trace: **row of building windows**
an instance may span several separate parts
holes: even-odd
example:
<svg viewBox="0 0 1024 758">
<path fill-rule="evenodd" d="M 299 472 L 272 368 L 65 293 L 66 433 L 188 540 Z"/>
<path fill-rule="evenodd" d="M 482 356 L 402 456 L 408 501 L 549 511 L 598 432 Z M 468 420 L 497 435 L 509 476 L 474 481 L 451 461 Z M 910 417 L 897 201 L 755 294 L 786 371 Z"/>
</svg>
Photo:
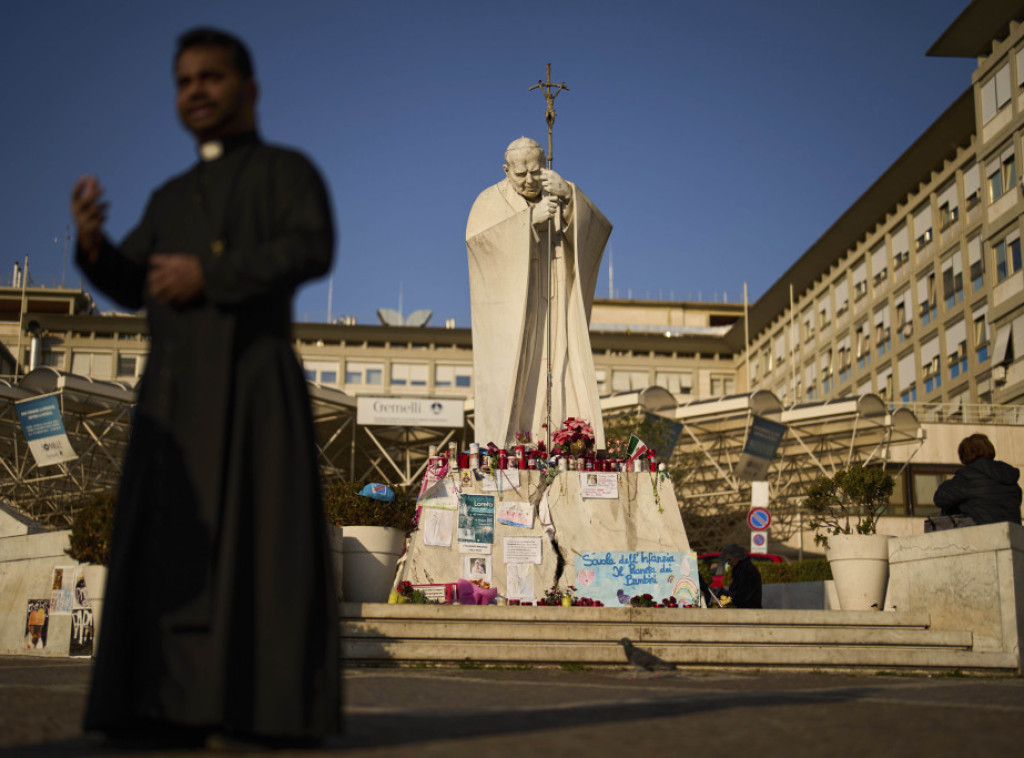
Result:
<svg viewBox="0 0 1024 758">
<path fill-rule="evenodd" d="M 302 367 L 306 380 L 325 386 L 363 388 L 384 387 L 386 375 L 390 388 L 455 388 L 468 390 L 472 388 L 472 366 L 467 364 L 427 363 L 388 361 L 302 359 Z M 43 365 L 102 380 L 135 380 L 143 373 L 147 356 L 143 353 L 74 350 L 70 352 L 70 366 L 66 363 L 68 352 L 51 350 L 43 353 Z M 688 371 L 598 368 L 596 372 L 599 394 L 642 390 L 653 385 L 661 387 L 676 395 L 688 395 L 694 393 L 694 372 Z M 712 373 L 709 380 L 710 393 L 714 396 L 733 394 L 736 390 L 734 373 Z M 433 384 L 428 383 L 432 374 Z"/>
<path fill-rule="evenodd" d="M 827 289 L 801 308 L 799 318 L 789 326 L 781 326 L 751 360 L 752 378 L 756 385 L 762 371 L 765 379 L 792 357 L 790 349 L 801 352 L 817 338 L 828 340 L 830 327 L 850 313 L 850 282 L 855 305 L 869 295 L 869 277 L 872 273 L 876 297 L 886 300 L 870 317 L 876 332 L 876 355 L 883 356 L 892 349 L 891 322 L 895 325 L 898 344 L 911 339 L 916 323 L 926 328 L 939 318 L 939 299 L 946 313 L 958 312 L 968 290 L 973 294 L 986 287 L 986 258 L 995 276 L 989 286 L 1000 285 L 1022 270 L 1020 233 L 1015 224 L 992 239 L 984 252 L 980 234 L 973 235 L 964 246 L 956 245 L 935 267 L 919 275 L 915 284 L 907 284 L 893 295 L 888 295 L 890 286 L 904 277 L 902 273 L 889 282 L 887 263 L 889 249 L 894 270 L 910 270 L 910 229 L 916 233 L 914 244 L 919 260 L 933 240 L 931 225 L 931 199 L 904 220 L 828 285 Z M 1017 173 L 1013 145 L 1007 146 L 986 164 L 988 198 L 991 204 L 1016 189 Z M 955 225 L 960 217 L 956 176 L 935 194 L 941 234 Z M 871 364 L 871 352 L 866 346 L 871 326 L 864 320 L 853 329 L 857 368 L 863 370 Z M 973 163 L 961 173 L 968 212 L 980 204 L 978 163 Z M 839 382 L 848 381 L 853 373 L 847 336 L 835 339 L 835 349 L 839 358 Z M 985 335 L 985 307 L 974 308 L 975 334 Z M 975 340 L 978 362 L 987 359 L 987 339 L 979 338 Z M 827 395 L 835 386 L 831 373 L 822 380 L 822 392 Z M 958 376 L 965 359 L 957 359 L 952 377 Z M 943 237 L 944 244 L 954 245 L 954 233 Z M 937 387 L 941 374 L 935 371 L 936 381 L 927 383 Z"/>
<path fill-rule="evenodd" d="M 472 385 L 472 369 L 471 365 L 436 363 L 438 364 L 419 363 L 348 360 L 344 362 L 344 382 L 339 382 L 339 363 L 335 361 L 305 359 L 302 363 L 306 380 L 329 386 L 384 386 L 385 370 L 388 376 L 388 382 L 391 387 L 427 387 L 433 369 L 433 387 L 438 388 L 456 387 L 469 389 Z"/>
<path fill-rule="evenodd" d="M 885 298 L 891 283 L 898 283 L 910 269 L 910 235 L 913 228 L 915 251 L 919 260 L 930 253 L 932 239 L 932 205 L 930 200 L 897 226 L 880 242 L 831 282 L 830 286 L 801 312 L 802 342 L 813 340 L 817 332 L 824 333 L 851 310 L 850 283 L 854 303 L 859 303 L 869 295 L 869 276 L 877 298 Z M 984 252 L 980 235 L 973 236 L 966 244 L 966 264 L 972 293 L 979 290 L 985 285 L 986 257 L 993 268 L 997 285 L 1021 270 L 1021 247 L 1019 230 L 1011 229 L 990 242 Z M 988 203 L 995 203 L 1016 188 L 1017 174 L 1014 146 L 1008 145 L 986 164 Z M 942 298 L 948 310 L 964 299 L 964 251 L 958 247 L 944 257 L 940 264 Z M 959 232 L 956 228 L 944 235 L 960 219 L 958 183 L 955 176 L 935 194 L 941 233 L 945 243 L 951 244 Z M 916 306 L 923 326 L 937 318 L 936 271 L 928 271 L 918 277 Z M 980 204 L 980 166 L 976 162 L 962 171 L 965 203 L 969 213 Z M 894 298 L 901 300 L 909 287 Z M 894 273 L 890 282 L 889 259 Z"/>
<path fill-rule="evenodd" d="M 989 125 L 998 114 L 1005 112 L 1006 108 L 1011 104 L 1014 88 L 1011 82 L 1016 81 L 1016 87 L 1018 91 L 1024 90 L 1024 47 L 1006 59 L 981 86 L 982 118 L 982 125 Z M 1011 63 L 1016 70 L 1015 77 L 1011 71 Z"/>
<path fill-rule="evenodd" d="M 854 363 L 861 372 L 871 366 L 873 356 L 880 360 L 893 351 L 892 330 L 888 324 L 888 311 L 878 314 L 873 333 L 869 321 L 864 321 L 851 332 L 838 338 L 834 348 L 830 346 L 819 353 L 816 359 L 805 363 L 801 370 L 792 373 L 793 395 L 813 401 L 836 390 L 836 373 L 840 385 L 852 380 Z M 920 372 L 927 394 L 942 387 L 942 344 L 939 331 L 922 341 L 919 354 L 912 350 L 904 354 L 897 362 L 902 398 L 906 403 L 917 399 L 916 381 Z M 969 364 L 968 323 L 965 318 L 958 318 L 940 330 L 945 346 L 945 363 L 950 381 L 966 374 Z M 970 329 L 975 362 L 979 366 L 989 360 L 991 332 L 987 316 L 987 306 L 981 305 L 974 310 Z M 760 365 L 771 365 L 773 353 L 767 350 L 751 359 L 752 382 L 758 383 Z M 879 392 L 892 399 L 892 369 L 880 373 Z M 902 343 L 912 337 L 912 322 L 906 321 L 897 328 L 898 342 Z M 1009 353 L 999 357 L 999 362 L 1013 358 Z M 785 355 L 784 351 L 779 353 L 779 362 Z"/>
<path fill-rule="evenodd" d="M 664 388 L 675 395 L 688 395 L 694 392 L 694 372 L 638 369 L 613 369 L 597 368 L 596 373 L 599 394 L 638 391 L 654 385 Z M 364 361 L 345 361 L 344 384 L 350 386 L 384 386 L 385 370 L 389 371 L 391 388 L 427 387 L 431 366 L 425 363 L 380 362 Z M 439 364 L 433 364 L 433 387 L 438 388 L 472 388 L 472 367 L 468 365 Z M 338 366 L 337 362 L 305 360 L 303 365 L 307 380 L 327 385 L 338 385 Z M 710 390 L 712 395 L 732 394 L 735 390 L 735 376 L 730 373 L 710 376 Z"/>
<path fill-rule="evenodd" d="M 67 352 L 48 350 L 43 352 L 41 360 L 42 365 L 59 370 L 103 380 L 134 380 L 141 376 L 145 367 L 147 357 L 145 353 L 134 353 L 103 351 L 91 351 L 75 350 L 70 353 L 70 365 L 67 364 Z"/>
</svg>

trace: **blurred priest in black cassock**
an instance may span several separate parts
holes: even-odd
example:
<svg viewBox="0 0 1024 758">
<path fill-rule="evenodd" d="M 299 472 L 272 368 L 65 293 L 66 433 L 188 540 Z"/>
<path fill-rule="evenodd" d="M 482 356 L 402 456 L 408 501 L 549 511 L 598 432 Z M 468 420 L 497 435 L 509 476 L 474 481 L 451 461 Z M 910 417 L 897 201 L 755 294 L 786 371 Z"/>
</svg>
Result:
<svg viewBox="0 0 1024 758">
<path fill-rule="evenodd" d="M 312 744 L 340 728 L 337 606 L 327 545 L 312 421 L 306 384 L 290 344 L 291 300 L 299 283 L 328 272 L 335 242 L 327 192 L 315 168 L 299 153 L 262 144 L 254 128 L 257 89 L 248 52 L 240 41 L 219 31 L 199 29 L 181 36 L 175 61 L 176 105 L 182 123 L 197 139 L 201 161 L 153 192 L 140 224 L 116 247 L 102 233 L 107 210 L 96 177 L 82 177 L 72 192 L 72 213 L 77 229 L 77 261 L 92 283 L 124 307 L 145 308 L 152 337 L 118 498 L 102 627 L 85 725 L 118 740 L 140 738 L 199 745 L 210 737 L 276 744 Z"/>
</svg>

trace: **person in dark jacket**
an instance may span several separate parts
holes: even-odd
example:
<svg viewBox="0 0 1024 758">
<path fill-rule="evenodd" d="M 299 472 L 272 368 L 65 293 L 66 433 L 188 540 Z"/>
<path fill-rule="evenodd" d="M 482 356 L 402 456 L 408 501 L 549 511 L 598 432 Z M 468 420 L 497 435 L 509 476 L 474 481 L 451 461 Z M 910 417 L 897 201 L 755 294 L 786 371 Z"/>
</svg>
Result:
<svg viewBox="0 0 1024 758">
<path fill-rule="evenodd" d="M 722 549 L 721 555 L 728 563 L 732 571 L 732 581 L 728 589 L 723 590 L 718 594 L 730 597 L 732 601 L 732 607 L 762 609 L 762 582 L 760 573 L 745 550 L 736 544 L 730 544 Z"/>
<path fill-rule="evenodd" d="M 959 514 L 971 517 L 976 525 L 1001 522 L 1021 523 L 1022 490 L 1018 483 L 1020 473 L 1018 469 L 1006 463 L 996 460 L 994 446 L 984 434 L 974 434 L 962 440 L 958 448 L 958 455 L 963 465 L 952 478 L 939 486 L 934 495 L 934 504 L 941 509 L 943 515 L 954 515 Z"/>
</svg>

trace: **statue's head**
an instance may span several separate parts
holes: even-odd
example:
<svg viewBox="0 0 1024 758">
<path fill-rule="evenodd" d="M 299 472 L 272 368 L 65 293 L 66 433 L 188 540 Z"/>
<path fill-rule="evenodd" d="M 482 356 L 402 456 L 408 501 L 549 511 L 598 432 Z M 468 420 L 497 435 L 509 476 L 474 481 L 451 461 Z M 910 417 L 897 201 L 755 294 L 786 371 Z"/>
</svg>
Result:
<svg viewBox="0 0 1024 758">
<path fill-rule="evenodd" d="M 505 152 L 505 161 L 503 168 L 509 180 L 516 192 L 526 198 L 533 199 L 539 196 L 541 192 L 541 172 L 545 167 L 545 156 L 544 151 L 540 144 L 530 138 L 522 137 L 510 143 Z"/>
</svg>

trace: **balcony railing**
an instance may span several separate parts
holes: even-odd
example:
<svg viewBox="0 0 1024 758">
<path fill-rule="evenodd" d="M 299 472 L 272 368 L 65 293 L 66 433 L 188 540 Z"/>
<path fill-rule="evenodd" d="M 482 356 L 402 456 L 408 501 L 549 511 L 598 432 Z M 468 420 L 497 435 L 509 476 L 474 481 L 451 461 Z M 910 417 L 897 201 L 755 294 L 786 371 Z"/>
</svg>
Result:
<svg viewBox="0 0 1024 758">
<path fill-rule="evenodd" d="M 920 422 L 973 424 L 1008 424 L 1013 425 L 1024 424 L 1024 405 L 979 404 L 955 403 L 906 403 L 901 405 L 912 411 Z"/>
</svg>

